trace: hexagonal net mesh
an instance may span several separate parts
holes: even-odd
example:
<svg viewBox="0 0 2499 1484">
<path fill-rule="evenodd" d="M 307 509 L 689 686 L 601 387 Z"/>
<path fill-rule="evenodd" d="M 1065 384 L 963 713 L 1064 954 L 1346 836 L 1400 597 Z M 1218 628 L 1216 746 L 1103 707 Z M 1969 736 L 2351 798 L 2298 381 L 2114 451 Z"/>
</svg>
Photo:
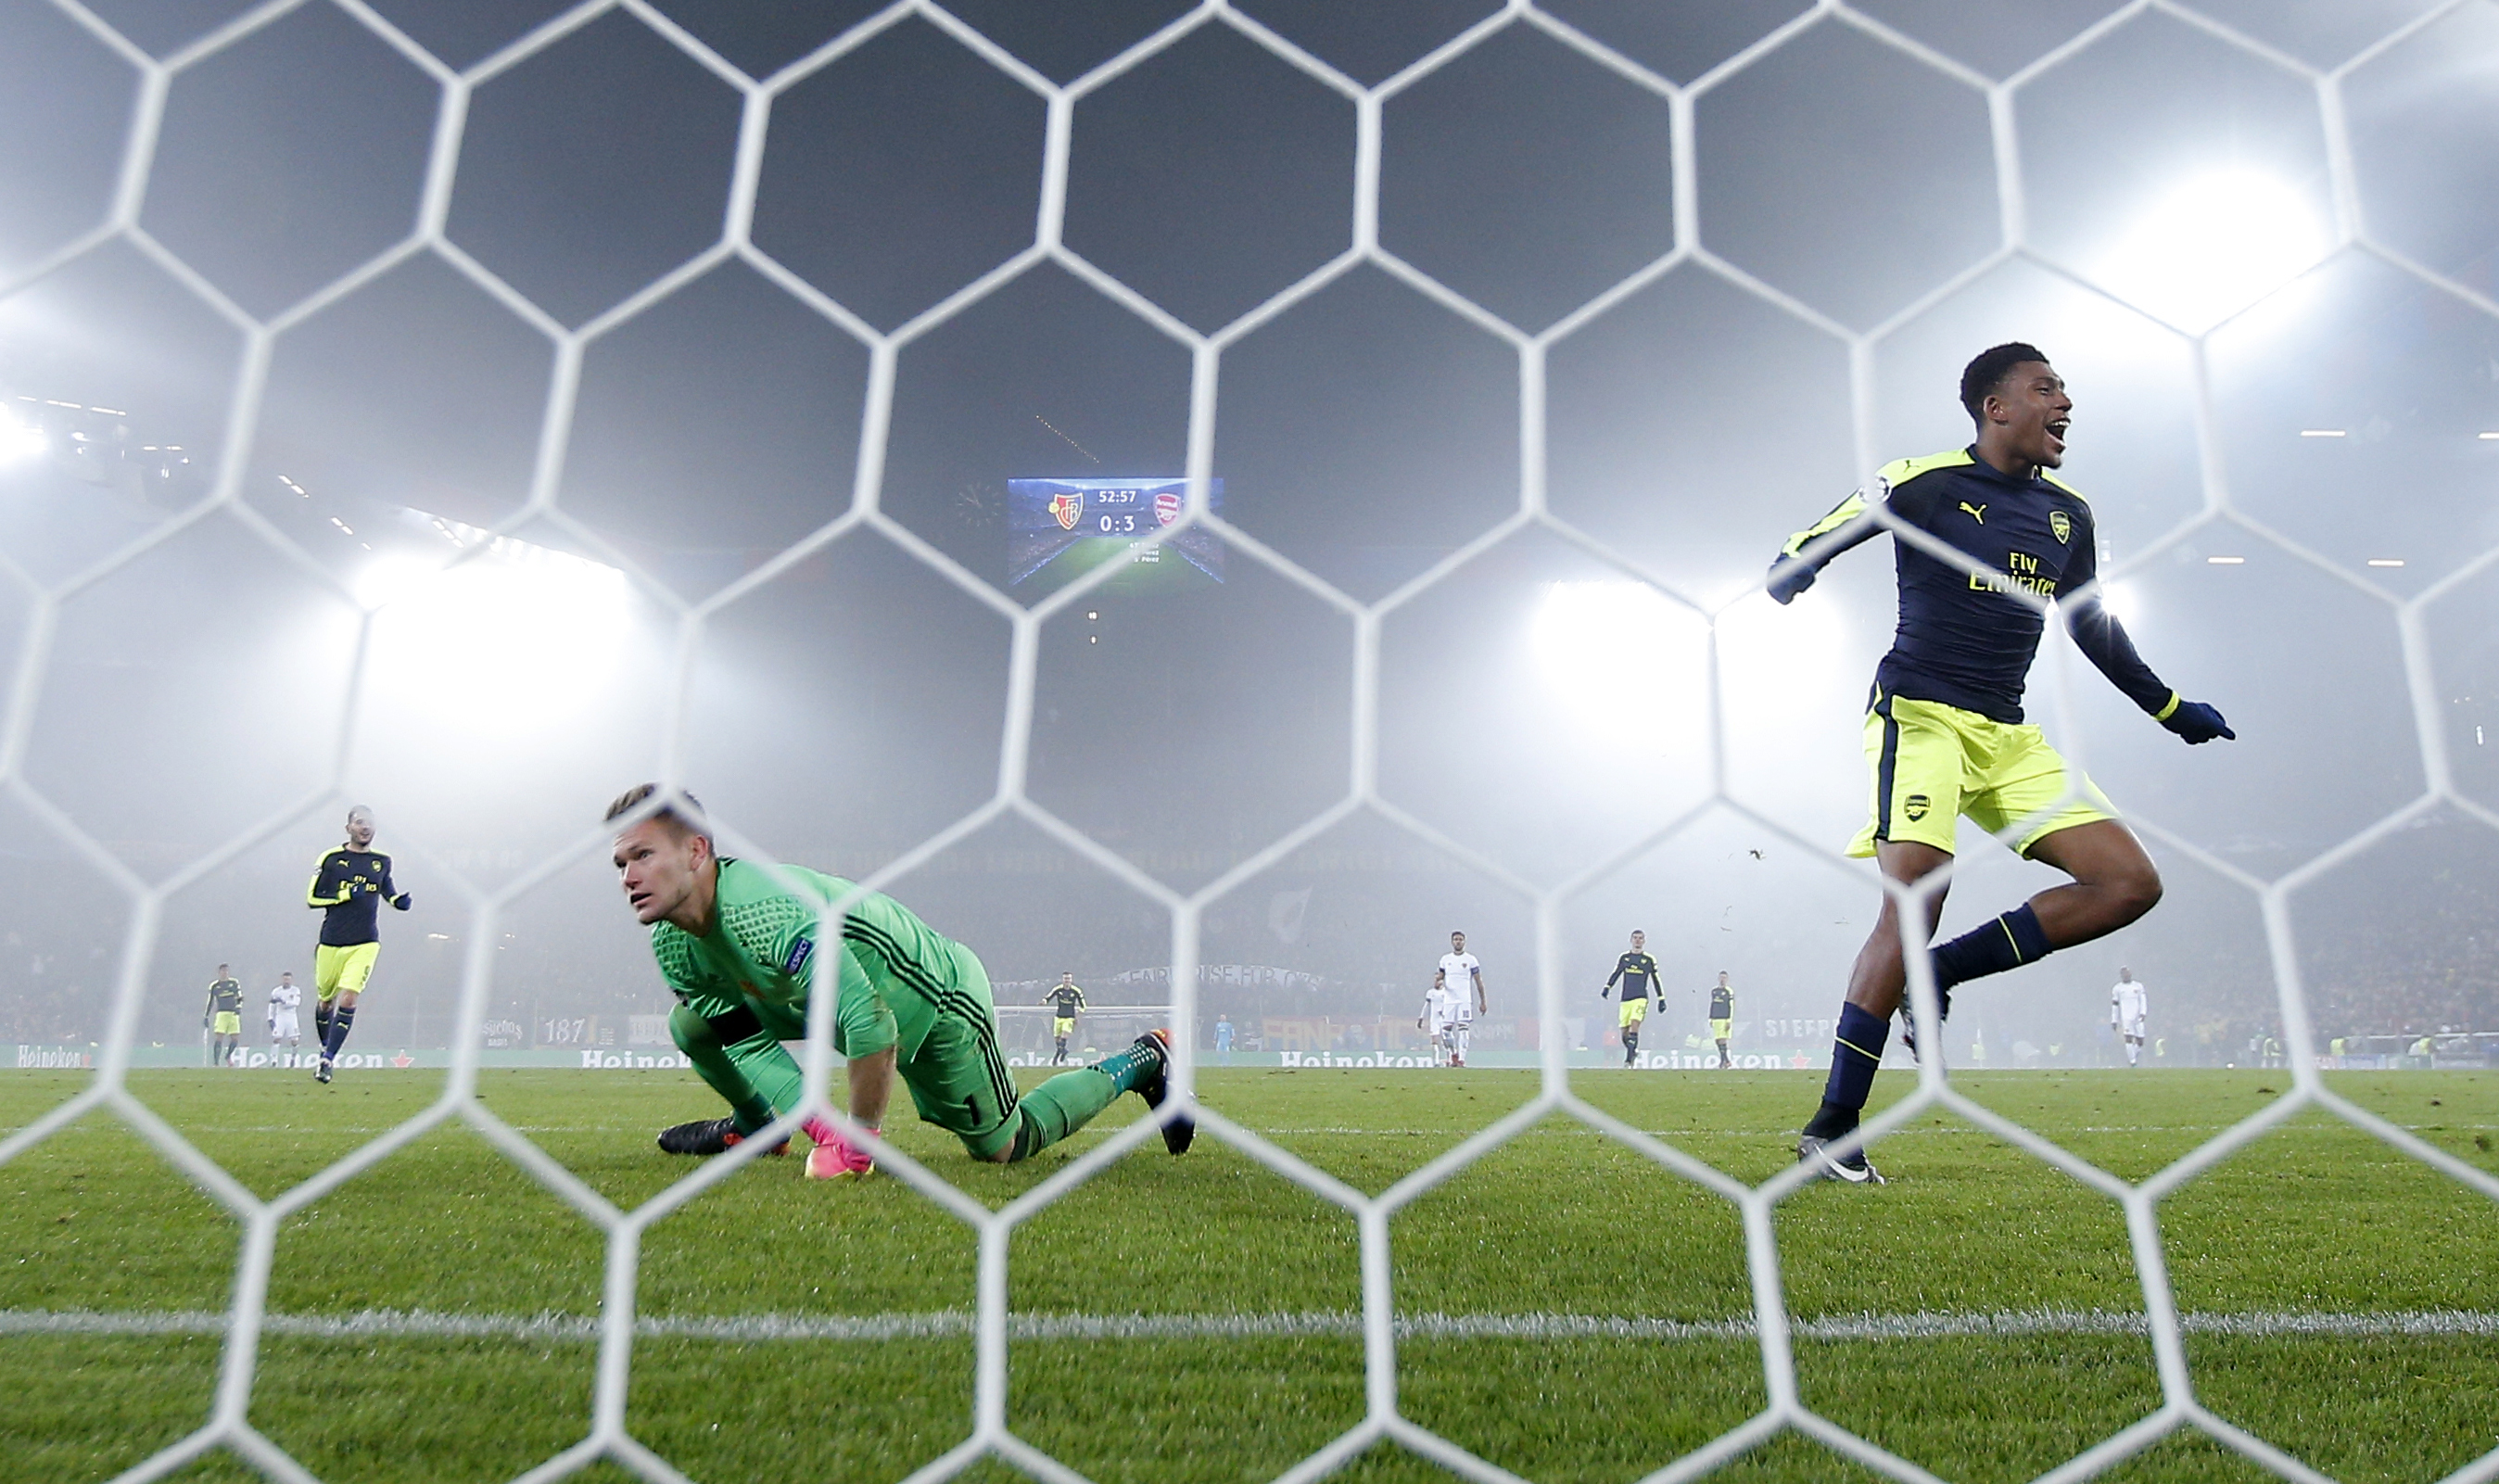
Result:
<svg viewBox="0 0 2499 1484">
<path fill-rule="evenodd" d="M 88 1082 L 0 1142 L 7 1162 L 99 1110 L 119 1115 L 243 1228 L 211 1415 L 122 1477 L 169 1477 L 222 1447 L 275 1479 L 314 1477 L 248 1420 L 284 1225 L 427 1133 L 464 1123 L 604 1235 L 597 1378 L 587 1436 L 527 1475 L 686 1476 L 628 1429 L 643 1235 L 761 1152 L 760 1140 L 637 1205 L 611 1200 L 486 1106 L 478 1073 L 507 1035 L 633 1059 L 623 1001 L 522 1001 L 530 976 L 590 950 L 545 934 L 549 899 L 600 870 L 607 773 L 687 786 L 804 766 L 817 740 L 852 781 L 968 764 L 978 778 L 881 817 L 858 889 L 926 879 L 968 842 L 1000 837 L 1098 873 L 1166 952 L 1104 1000 L 1169 1012 L 1174 1113 L 1353 1219 L 1360 1249 L 1363 1419 L 1282 1477 L 1320 1478 L 1386 1441 L 1475 1480 L 1515 1476 L 1401 1411 L 1390 1217 L 1557 1113 L 1726 1200 L 1740 1216 L 1766 1405 L 1651 1477 L 1698 1477 L 1791 1431 L 1889 1478 L 1933 1476 L 1801 1401 L 1773 1214 L 1808 1167 L 1749 1183 L 1581 1097 L 1567 991 L 1585 903 L 1657 853 L 1728 825 L 1862 897 L 1829 847 L 1856 793 L 1791 788 L 1793 733 L 1845 734 L 1863 657 L 1829 628 L 1775 637 L 1758 573 L 1785 532 L 1957 415 L 1938 373 L 2028 325 L 2135 452 L 2107 455 L 2102 592 L 2116 610 L 2270 632 L 2195 652 L 2245 725 L 2319 721 L 2341 748 L 2193 773 L 2050 653 L 2049 710 L 2066 753 L 2128 783 L 2138 833 L 2235 913 L 2245 999 L 2208 1051 L 2252 1031 L 2289 1090 L 2143 1179 L 2118 1176 L 1970 1096 L 1932 1056 L 1866 1140 L 1944 1113 L 2025 1151 L 2121 1207 L 2160 1386 L 2158 1408 L 2045 1475 L 2085 1478 L 2191 1431 L 2287 1479 L 2323 1476 L 2199 1402 L 2161 1242 L 2161 1202 L 2285 1120 L 2320 1111 L 2489 1198 L 2499 1179 L 2324 1082 L 2351 1035 L 2488 1011 L 2486 983 L 2422 1011 L 2318 998 L 2377 970 L 2355 876 L 2422 829 L 2476 842 L 2487 827 L 2473 619 L 2499 538 L 2472 499 L 2499 443 L 2488 220 L 2439 209 L 2489 177 L 2488 115 L 2450 61 L 2499 56 L 2489 7 L 2456 0 L 2307 13 L 2134 0 L 1978 26 L 1906 1 L 1727 7 L 1711 19 L 1566 1 L 1431 7 L 1370 23 L 1282 1 L 1116 7 L 1059 28 L 974 2 L 838 6 L 739 31 L 694 4 L 603 0 L 474 21 L 373 0 L 272 0 L 199 26 L 140 6 L 56 0 L 14 19 L 79 189 L 10 177 L 2 456 L 136 498 L 8 516 L 17 658 L 1 762 L 33 903 L 119 924 Z M 433 935 L 445 998 L 403 1039 L 447 1046 L 442 1097 L 280 1195 L 251 1190 L 131 1089 L 168 1025 L 147 986 L 192 922 L 260 908 L 217 894 L 361 789 L 490 775 L 536 749 L 515 828 L 487 850 L 437 816 L 399 836 L 465 931 Z M 1530 1100 L 1373 1193 L 1193 1099 L 1215 948 L 1250 887 L 1361 826 L 1511 905 L 1536 1004 L 1512 1031 Z M 994 1210 L 897 1149 L 885 1166 L 978 1235 L 971 1430 L 911 1480 L 951 1478 L 991 1457 L 1041 1480 L 1082 1477 L 1009 1428 L 1009 1236 L 1155 1133 L 1139 1120 Z M 238 765 L 119 748 L 132 718 L 218 708 L 216 659 L 294 625 L 280 667 L 307 708 L 198 741 Z M 1162 704 L 1234 716 L 1225 733 L 1083 727 L 1135 695 L 1074 669 L 1124 644 L 1191 674 Z M 1603 715 L 1549 706 L 1511 732 L 1464 698 L 1527 629 L 1523 666 L 1608 695 Z M 714 796 L 723 840 L 772 865 L 779 800 Z M 34 984 L 12 1010 L 30 1053 L 74 1018 Z M 1992 574 L 1879 505 L 1866 519 L 1980 580 Z M 1925 1045 L 1943 1045 L 1931 965 L 1913 954 L 1909 988 Z M 1173 823 L 1164 806 L 1212 779 L 1251 795 Z M 1308 888 L 1274 893 L 1263 929 L 1298 942 Z M 116 1316 L 10 1314 L 14 1327 L 118 1333 Z M 820 1016 L 805 1066 L 818 1112 L 835 1054 Z M 1942 876 L 1882 888 L 1904 910 L 1941 893 Z M 1631 762 L 1603 752 L 1625 729 L 1665 739 Z M 361 481 L 387 516 L 321 503 Z M 276 120 L 348 99 L 306 137 Z M 592 727 L 601 685 L 641 694 Z M 1440 735 L 1478 761 L 1419 764 Z M 2419 139 L 2478 141 L 2425 165 Z M 2243 566 L 2271 586 L 2213 597 Z"/>
</svg>

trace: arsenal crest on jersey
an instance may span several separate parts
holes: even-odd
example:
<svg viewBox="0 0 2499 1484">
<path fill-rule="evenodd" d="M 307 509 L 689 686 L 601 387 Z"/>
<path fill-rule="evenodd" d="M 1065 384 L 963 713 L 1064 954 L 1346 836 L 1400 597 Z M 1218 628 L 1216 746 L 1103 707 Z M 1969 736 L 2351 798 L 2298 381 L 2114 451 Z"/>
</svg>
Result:
<svg viewBox="0 0 2499 1484">
<path fill-rule="evenodd" d="M 1083 511 L 1084 498 L 1082 492 L 1061 492 L 1053 496 L 1048 508 L 1062 530 L 1073 530 Z"/>
<path fill-rule="evenodd" d="M 2072 525 L 2069 515 L 2064 510 L 2052 510 L 2049 514 L 2049 524 L 2052 533 L 2061 544 L 2069 543 L 2072 532 Z"/>
<path fill-rule="evenodd" d="M 1153 501 L 1157 526 L 1170 526 L 1180 513 L 1183 503 L 1182 495 L 1171 491 L 1162 491 L 1155 494 Z"/>
</svg>

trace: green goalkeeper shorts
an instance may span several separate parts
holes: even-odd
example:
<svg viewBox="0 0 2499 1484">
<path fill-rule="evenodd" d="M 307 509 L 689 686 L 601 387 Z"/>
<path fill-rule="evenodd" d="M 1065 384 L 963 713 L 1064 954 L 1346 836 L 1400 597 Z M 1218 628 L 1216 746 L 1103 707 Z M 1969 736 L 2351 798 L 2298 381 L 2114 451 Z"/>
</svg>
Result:
<svg viewBox="0 0 2499 1484">
<path fill-rule="evenodd" d="M 989 1159 L 1013 1143 L 1018 1123 L 1018 1090 L 998 1043 L 990 985 L 984 966 L 969 948 L 954 944 L 953 960 L 937 975 L 924 975 L 915 987 L 896 986 L 883 992 L 915 994 L 935 1011 L 916 1050 L 895 1067 L 921 1119 L 956 1135 L 976 1158 Z M 749 1001 L 763 1025 L 781 1041 L 804 1040 L 804 1005 L 771 1005 Z"/>
<path fill-rule="evenodd" d="M 990 1160 L 1014 1143 L 1018 1121 L 1018 1095 L 1013 1077 L 998 1047 L 993 1023 L 975 1024 L 966 1017 L 951 1014 L 938 1016 L 915 1058 L 897 1068 L 921 1118 L 956 1135 L 975 1159 Z"/>
</svg>

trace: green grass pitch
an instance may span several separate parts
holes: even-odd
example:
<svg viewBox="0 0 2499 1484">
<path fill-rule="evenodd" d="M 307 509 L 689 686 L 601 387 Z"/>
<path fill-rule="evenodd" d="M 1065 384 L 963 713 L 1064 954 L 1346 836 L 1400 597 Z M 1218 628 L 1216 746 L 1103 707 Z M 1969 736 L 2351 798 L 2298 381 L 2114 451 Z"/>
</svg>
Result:
<svg viewBox="0 0 2499 1484">
<path fill-rule="evenodd" d="M 1758 1346 L 1723 1327 L 1753 1312 L 1734 1208 L 1578 1124 L 1548 1118 L 1410 1206 L 1392 1222 L 1403 1414 L 1533 1481 L 1631 1481 L 1749 1418 L 1765 1402 Z M 2155 1409 L 2159 1398 L 2137 1278 L 2117 1207 L 2024 1153 L 1949 1117 L 1927 1117 L 1875 1147 L 1888 1187 L 1809 1186 L 1778 1209 L 1785 1298 L 1797 1323 L 1890 1315 L 1945 1333 L 1800 1335 L 1796 1367 L 1806 1405 L 1952 1481 L 2027 1480 Z M 1212 1140 L 1176 1161 L 1152 1141 L 1018 1230 L 1010 1300 L 1020 1320 L 1087 1315 L 1110 1321 L 1086 1338 L 1028 1323 L 1011 1347 L 1011 1427 L 1101 1484 L 1269 1479 L 1362 1418 L 1355 1229 L 1350 1216 Z M 251 1415 L 260 1430 L 333 1483 L 510 1479 L 587 1430 L 601 1276 L 600 1235 L 461 1124 L 441 1126 L 304 1210 L 279 1237 Z M 2304 1113 L 2189 1185 L 2161 1207 L 2163 1240 L 2200 1399 L 2216 1412 L 2343 1481 L 2436 1480 L 2499 1444 L 2499 1206 L 2338 1122 Z M 895 1480 L 968 1436 L 975 1255 L 970 1230 L 895 1179 L 816 1187 L 785 1159 L 759 1161 L 651 1229 L 643 1251 L 630 1415 L 635 1435 L 698 1481 Z M 103 1480 L 195 1428 L 208 1416 L 222 1342 L 198 1316 L 229 1306 L 239 1228 L 122 1123 L 97 1113 L 0 1168 L 0 1457 L 11 1481 Z M 1534 1095 L 1531 1072 L 1206 1071 L 1205 1101 L 1358 1188 L 1375 1192 Z M 134 1091 L 252 1190 L 274 1196 L 423 1109 L 440 1090 L 439 1073 L 356 1073 L 324 1090 L 298 1074 L 134 1073 Z M 1968 1074 L 1956 1086 L 2120 1176 L 2140 1179 L 2289 1088 L 2284 1072 Z M 630 1208 L 694 1168 L 652 1147 L 657 1126 L 712 1111 L 688 1075 L 485 1073 L 482 1100 L 610 1199 Z M 1777 1171 L 1819 1078 L 1797 1073 L 1578 1074 L 1583 1098 L 1750 1182 Z M 2499 1074 L 2334 1075 L 2336 1089 L 2483 1169 L 2499 1172 Z M 903 1125 L 895 1142 L 992 1206 L 1031 1186 L 1139 1109 L 1131 1098 L 1068 1146 L 1014 1168 L 975 1167 L 935 1131 Z M 2176 1436 L 2105 1476 L 2126 1481 L 2256 1479 L 2259 1470 L 2199 1438 Z M 1787 1435 L 1714 1475 L 1744 1482 L 1871 1478 L 1814 1442 Z M 0 1128 L 18 1129 L 81 1087 L 80 1074 L 26 1073 L 0 1082 Z M 1365 1484 L 1452 1477 L 1411 1453 L 1379 1447 L 1339 1475 Z M 256 1476 L 220 1454 L 175 1475 L 186 1481 Z M 806 1338 L 756 1339 L 720 1324 L 763 1315 Z M 124 1316 L 162 1333 L 106 1333 L 70 1314 Z M 893 1333 L 828 1339 L 841 1318 L 885 1321 Z M 2049 1316 L 2026 1330 L 1969 1323 L 1987 1315 Z M 1646 1331 L 1592 1334 L 1608 1317 L 1650 1321 Z M 2375 1318 L 2444 1315 L 2396 1334 Z M 1019 1478 L 990 1460 L 966 1480 Z"/>
</svg>

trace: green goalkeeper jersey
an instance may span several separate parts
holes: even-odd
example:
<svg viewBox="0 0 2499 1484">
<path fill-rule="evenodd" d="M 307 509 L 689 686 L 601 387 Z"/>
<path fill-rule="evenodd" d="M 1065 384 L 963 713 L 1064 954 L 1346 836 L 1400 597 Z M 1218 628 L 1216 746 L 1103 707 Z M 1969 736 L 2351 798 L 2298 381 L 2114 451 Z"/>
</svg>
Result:
<svg viewBox="0 0 2499 1484">
<path fill-rule="evenodd" d="M 787 865 L 778 872 L 808 890 L 792 891 L 762 867 L 723 856 L 717 878 L 718 924 L 710 934 L 698 937 L 664 920 L 652 926 L 652 948 L 663 978 L 683 1004 L 708 1019 L 748 1006 L 749 1001 L 784 1009 L 803 1021 L 823 907 L 856 889 L 849 880 Z M 834 1048 L 852 1059 L 897 1048 L 904 1061 L 913 1060 L 942 1010 L 987 1023 L 990 1008 L 957 969 L 969 951 L 935 931 L 892 898 L 870 891 L 847 907 L 836 962 Z"/>
</svg>

